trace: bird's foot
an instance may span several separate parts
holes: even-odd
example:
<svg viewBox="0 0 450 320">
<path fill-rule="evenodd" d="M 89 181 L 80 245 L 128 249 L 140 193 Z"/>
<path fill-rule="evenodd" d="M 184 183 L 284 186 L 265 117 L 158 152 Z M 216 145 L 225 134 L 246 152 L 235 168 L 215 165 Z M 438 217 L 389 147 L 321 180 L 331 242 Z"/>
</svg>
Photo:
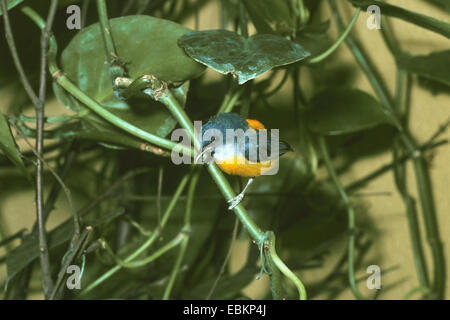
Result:
<svg viewBox="0 0 450 320">
<path fill-rule="evenodd" d="M 244 195 L 242 192 L 235 197 L 229 200 L 228 199 L 228 203 L 230 203 L 228 210 L 231 210 L 235 208 L 242 200 L 244 196 Z"/>
</svg>

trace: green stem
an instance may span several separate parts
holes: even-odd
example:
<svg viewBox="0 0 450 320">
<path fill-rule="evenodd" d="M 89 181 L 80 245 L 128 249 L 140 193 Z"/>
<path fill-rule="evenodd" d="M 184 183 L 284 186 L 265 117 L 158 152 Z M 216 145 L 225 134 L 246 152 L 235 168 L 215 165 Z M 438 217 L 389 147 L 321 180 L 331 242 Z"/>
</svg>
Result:
<svg viewBox="0 0 450 320">
<path fill-rule="evenodd" d="M 355 13 L 351 21 L 345 30 L 334 44 L 327 50 L 318 56 L 312 58 L 308 60 L 308 63 L 311 64 L 317 63 L 322 61 L 334 52 L 342 43 L 350 33 L 358 18 L 361 10 L 361 8 L 357 8 Z"/>
<path fill-rule="evenodd" d="M 116 51 L 113 39 L 111 33 L 111 29 L 108 18 L 107 14 L 107 10 L 105 0 L 97 0 L 96 2 L 102 36 L 105 48 L 107 61 L 111 65 L 114 60 L 118 57 Z"/>
<path fill-rule="evenodd" d="M 107 14 L 107 9 L 105 0 L 97 0 L 96 2 L 99 19 L 101 30 L 105 51 L 105 55 L 108 63 L 110 67 L 109 71 L 114 91 L 118 90 L 116 89 L 115 79 L 118 77 L 122 77 L 126 76 L 126 73 L 121 62 L 116 50 L 113 39 L 112 33 Z"/>
<path fill-rule="evenodd" d="M 427 269 L 423 252 L 421 237 L 417 215 L 417 212 L 414 199 L 408 192 L 406 184 L 405 171 L 405 165 L 400 164 L 398 152 L 401 148 L 398 147 L 398 137 L 394 143 L 393 149 L 394 167 L 394 179 L 398 190 L 403 199 L 406 209 L 411 240 L 418 277 L 421 287 L 429 288 L 429 283 Z"/>
<path fill-rule="evenodd" d="M 288 78 L 290 73 L 288 68 L 284 72 L 284 74 L 281 80 L 275 88 L 266 93 L 263 93 L 263 98 L 267 99 L 279 91 L 283 86 Z M 272 78 L 273 80 L 275 73 L 278 71 L 274 71 L 272 74 Z"/>
<path fill-rule="evenodd" d="M 271 289 L 272 296 L 274 300 L 283 300 L 285 296 L 284 289 L 283 291 L 281 272 L 280 270 L 276 265 L 271 254 L 273 251 L 272 252 L 266 248 L 264 251 L 265 262 L 267 266 L 270 271 L 269 276 L 271 283 L 270 287 Z"/>
<path fill-rule="evenodd" d="M 303 284 L 299 278 L 289 269 L 279 257 L 276 252 L 275 243 L 275 236 L 273 232 L 269 231 L 267 232 L 268 242 L 268 249 L 270 257 L 272 261 L 281 272 L 294 283 L 297 289 L 299 294 L 300 300 L 307 300 L 307 295 L 306 290 Z M 278 284 L 281 286 L 281 283 Z M 271 291 L 274 292 L 274 290 Z"/>
<path fill-rule="evenodd" d="M 319 145 L 322 152 L 323 158 L 328 171 L 344 203 L 347 208 L 348 218 L 348 229 L 350 233 L 349 235 L 348 248 L 348 276 L 351 289 L 353 293 L 357 299 L 365 299 L 360 292 L 356 284 L 354 273 L 354 261 L 355 239 L 355 217 L 354 210 L 346 193 L 335 171 L 330 158 L 327 148 L 325 139 L 323 136 L 319 136 L 318 139 Z"/>
<path fill-rule="evenodd" d="M 244 91 L 243 89 L 240 89 L 236 91 L 231 97 L 225 98 L 222 104 L 219 109 L 218 113 L 222 113 L 220 112 L 226 113 L 231 112 L 234 107 L 236 104 L 236 103 L 241 96 Z"/>
<path fill-rule="evenodd" d="M 347 45 L 352 52 L 361 68 L 367 76 L 369 81 L 380 100 L 382 104 L 387 110 L 388 112 L 393 113 L 392 102 L 392 98 L 389 93 L 384 83 L 381 79 L 381 77 L 370 61 L 367 58 L 365 53 L 350 34 L 345 40 Z M 337 5 L 335 0 L 328 0 L 333 14 L 333 17 L 339 30 L 342 32 L 344 29 L 344 25 L 341 17 L 339 13 Z"/>
<path fill-rule="evenodd" d="M 399 136 L 409 152 L 413 152 L 413 162 L 416 179 L 416 183 L 425 224 L 426 237 L 431 249 L 433 261 L 433 279 L 432 290 L 429 297 L 432 299 L 441 299 L 444 297 L 445 289 L 445 280 L 446 276 L 445 261 L 442 243 L 440 239 L 437 219 L 435 209 L 435 205 L 433 199 L 431 183 L 427 166 L 427 163 L 422 153 L 415 147 L 415 143 L 409 135 L 404 134 Z"/>
<path fill-rule="evenodd" d="M 128 262 L 124 261 L 115 255 L 114 253 L 107 243 L 103 241 L 103 245 L 105 249 L 108 253 L 114 260 L 117 265 L 123 268 L 136 268 L 141 267 L 155 260 L 167 252 L 181 243 L 186 237 L 185 233 L 180 233 L 174 238 L 163 246 L 147 257 L 141 260 L 134 261 Z"/>
<path fill-rule="evenodd" d="M 246 14 L 247 13 L 243 2 L 240 2 L 239 5 L 239 19 L 240 33 L 243 37 L 247 38 L 248 36 L 248 22 Z"/>
<path fill-rule="evenodd" d="M 305 6 L 303 0 L 297 0 L 299 14 L 299 18 L 300 24 L 301 26 L 305 25 L 308 21 L 309 19 L 309 14 L 308 10 Z"/>
<path fill-rule="evenodd" d="M 185 230 L 186 234 L 180 247 L 180 251 L 170 276 L 169 281 L 165 289 L 163 296 L 163 300 L 168 300 L 177 276 L 179 272 L 189 241 L 191 227 L 190 223 L 191 219 L 191 214 L 193 206 L 194 197 L 197 185 L 200 175 L 201 171 L 197 170 L 193 175 L 188 189 L 187 196 L 186 209 L 185 213 L 183 230 Z"/>
<path fill-rule="evenodd" d="M 400 143 L 399 144 L 398 133 L 394 138 L 393 146 L 392 150 L 394 166 L 393 171 L 394 175 L 394 179 L 397 189 L 400 194 L 405 205 L 414 259 L 419 282 L 421 286 L 427 288 L 429 291 L 429 283 L 427 267 L 423 251 L 422 240 L 419 227 L 419 223 L 417 215 L 417 211 L 414 198 L 409 193 L 406 181 L 406 166 L 399 163 L 399 153 L 404 149 Z M 405 105 L 403 102 L 404 92 L 405 72 L 397 68 L 397 74 L 395 96 L 395 109 L 399 117 L 406 113 L 401 109 Z M 391 49 L 393 54 L 398 51 L 396 44 L 391 44 L 392 48 Z M 389 47 L 387 35 L 383 38 Z M 390 41 L 395 42 L 391 34 L 391 36 Z M 404 126 L 407 127 L 407 122 L 404 120 Z M 409 96 L 410 90 L 406 90 L 406 91 Z"/>
</svg>

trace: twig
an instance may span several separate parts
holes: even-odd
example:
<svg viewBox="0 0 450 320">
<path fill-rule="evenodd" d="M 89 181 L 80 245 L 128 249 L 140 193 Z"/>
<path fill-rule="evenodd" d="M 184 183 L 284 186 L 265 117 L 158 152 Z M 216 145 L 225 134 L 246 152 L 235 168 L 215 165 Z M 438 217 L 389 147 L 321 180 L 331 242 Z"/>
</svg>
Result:
<svg viewBox="0 0 450 320">
<path fill-rule="evenodd" d="M 15 294 L 14 299 L 22 300 L 26 298 L 27 289 L 30 281 L 32 272 L 35 264 L 31 262 L 24 271 L 21 272 L 19 282 L 20 286 L 18 290 Z M 44 225 L 51 211 L 58 196 L 60 189 L 60 185 L 57 180 L 53 185 L 44 205 L 43 214 Z M 75 152 L 72 150 L 70 150 L 66 157 L 66 159 L 62 168 L 58 174 L 62 180 L 64 180 L 73 161 Z M 36 220 L 33 226 L 31 234 L 29 236 L 34 236 L 38 234 L 38 225 Z"/>
<path fill-rule="evenodd" d="M 163 246 L 150 255 L 140 260 L 128 262 L 120 258 L 116 255 L 114 253 L 108 244 L 102 239 L 102 245 L 110 256 L 112 257 L 115 263 L 119 266 L 123 268 L 129 268 L 129 269 L 142 267 L 152 262 L 173 248 L 179 245 L 185 239 L 186 235 L 184 232 L 180 232 L 180 233 L 167 243 Z"/>
<path fill-rule="evenodd" d="M 65 193 L 70 208 L 74 218 L 74 223 L 75 235 L 80 235 L 80 217 L 79 213 L 75 210 L 72 199 L 70 191 L 63 181 L 61 177 L 54 170 L 44 159 L 31 144 L 26 137 L 20 130 L 18 127 L 13 124 L 12 125 L 16 128 L 17 132 L 21 135 L 24 140 L 36 156 L 49 170 L 58 182 Z M 42 214 L 42 223 L 43 228 L 44 226 L 44 214 Z M 41 228 L 38 224 L 39 230 Z M 76 239 L 74 236 L 74 242 Z"/>
<path fill-rule="evenodd" d="M 37 97 L 30 84 L 26 76 L 18 55 L 11 29 L 5 0 L 2 0 L 1 3 L 3 12 L 6 37 L 13 59 L 21 81 L 36 110 L 37 125 L 37 132 L 36 149 L 38 155 L 41 156 L 43 148 L 43 127 L 44 115 L 45 95 L 46 81 L 45 77 L 46 73 L 46 58 L 49 34 L 53 23 L 58 1 L 52 0 L 46 22 L 45 26 L 42 30 L 41 37 L 41 71 L 40 80 L 39 97 Z M 43 288 L 47 299 L 53 287 L 53 282 L 51 278 L 49 256 L 44 224 L 42 219 L 43 207 L 43 169 L 41 160 L 38 156 L 36 168 L 36 204 L 37 218 L 39 230 L 39 244 L 40 256 L 43 278 Z"/>
<path fill-rule="evenodd" d="M 353 17 L 351 21 L 345 30 L 338 39 L 331 47 L 321 54 L 310 59 L 308 61 L 309 64 L 313 64 L 318 63 L 322 61 L 332 54 L 342 43 L 349 34 L 353 28 L 359 16 L 361 9 L 362 8 L 357 8 Z"/>
<path fill-rule="evenodd" d="M 118 94 L 118 88 L 115 79 L 118 77 L 126 77 L 127 75 L 122 63 L 117 53 L 116 49 L 112 35 L 112 32 L 107 14 L 107 9 L 105 0 L 96 0 L 97 8 L 101 29 L 105 51 L 106 58 L 109 65 L 109 70 L 112 86 L 114 91 L 117 96 Z"/>
<path fill-rule="evenodd" d="M 38 222 L 39 236 L 39 242 L 44 285 L 44 292 L 47 299 L 50 293 L 53 289 L 53 282 L 51 274 L 48 248 L 45 233 L 45 226 L 43 216 L 44 199 L 43 198 L 43 163 L 42 159 L 43 151 L 43 132 L 44 126 L 45 104 L 46 89 L 47 55 L 48 41 L 49 35 L 53 22 L 56 11 L 58 0 L 52 0 L 47 18 L 46 25 L 41 34 L 41 61 L 39 95 L 39 99 L 38 104 L 35 109 L 36 115 L 36 128 L 37 132 L 36 147 L 37 156 L 36 171 L 36 203 Z M 58 175 L 53 171 L 55 177 Z M 71 200 L 69 200 L 72 208 Z M 60 182 L 63 184 L 62 179 Z M 75 229 L 79 232 L 79 229 Z"/>
<path fill-rule="evenodd" d="M 271 259 L 278 269 L 280 271 L 288 278 L 294 283 L 299 293 L 300 300 L 307 300 L 307 295 L 306 290 L 303 284 L 299 278 L 291 271 L 279 257 L 276 252 L 275 245 L 275 236 L 272 231 L 267 232 L 268 244 L 268 251 Z"/>
</svg>

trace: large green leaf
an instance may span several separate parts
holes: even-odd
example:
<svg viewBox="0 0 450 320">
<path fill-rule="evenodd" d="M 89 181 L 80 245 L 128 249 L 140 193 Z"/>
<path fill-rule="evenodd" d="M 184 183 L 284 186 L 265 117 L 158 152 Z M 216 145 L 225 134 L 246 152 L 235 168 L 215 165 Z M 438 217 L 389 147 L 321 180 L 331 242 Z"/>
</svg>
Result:
<svg viewBox="0 0 450 320">
<path fill-rule="evenodd" d="M 293 20 L 290 14 L 291 12 L 287 0 L 242 0 L 255 27 L 259 33 L 274 33 L 273 29 L 285 33 L 291 33 L 294 27 Z"/>
<path fill-rule="evenodd" d="M 23 0 L 7 0 L 6 3 L 7 9 L 8 11 L 23 2 Z M 0 17 L 3 14 L 2 7 L 0 4 Z"/>
<path fill-rule="evenodd" d="M 28 179 L 30 181 L 32 180 L 30 175 L 25 166 L 22 160 L 21 155 L 17 147 L 9 126 L 8 122 L 3 114 L 0 113 L 0 148 L 3 152 Z"/>
<path fill-rule="evenodd" d="M 406 70 L 410 72 L 415 73 L 425 78 L 435 81 L 437 81 L 450 87 L 450 74 L 449 70 L 450 64 L 450 50 L 446 50 L 448 51 L 434 52 L 428 55 L 420 56 L 412 56 L 408 54 L 403 54 L 397 57 L 397 61 L 399 68 Z"/>
<path fill-rule="evenodd" d="M 131 78 L 137 78 L 146 74 L 151 74 L 162 80 L 174 83 L 185 82 L 182 86 L 177 87 L 171 86 L 171 90 L 182 106 L 184 106 L 189 85 L 188 79 L 196 77 L 204 70 L 203 66 L 190 59 L 176 44 L 178 37 L 191 30 L 172 22 L 147 16 L 126 16 L 110 20 L 114 40 L 119 57 L 128 64 L 126 66 Z M 109 67 L 105 62 L 105 56 L 101 32 L 98 23 L 84 29 L 74 37 L 62 54 L 61 61 L 62 68 L 66 74 L 79 88 L 117 115 L 143 130 L 163 137 L 168 135 L 175 126 L 176 122 L 169 112 L 161 104 L 150 99 L 132 99 L 125 101 L 118 99 L 114 94 L 109 73 Z M 85 114 L 86 108 L 58 85 L 54 84 L 53 88 L 56 96 L 64 105 L 78 113 L 82 111 L 86 125 L 98 131 L 114 131 L 118 134 L 125 134 L 94 114 Z"/>
<path fill-rule="evenodd" d="M 412 23 L 440 34 L 450 39 L 450 24 L 425 15 L 411 11 L 379 1 L 367 0 L 349 0 L 353 5 L 365 9 L 369 6 L 373 5 L 377 5 L 381 10 L 381 14 L 399 18 L 408 22 Z"/>
<path fill-rule="evenodd" d="M 394 124 L 394 119 L 387 113 L 384 110 L 377 100 L 370 95 L 358 89 L 342 88 L 334 88 L 325 90 L 313 97 L 311 101 L 311 108 L 307 113 L 307 122 L 310 130 L 316 133 L 324 135 L 336 135 L 355 132 L 374 127 L 381 124 L 387 123 Z"/>
<path fill-rule="evenodd" d="M 186 53 L 197 61 L 223 74 L 231 74 L 242 84 L 254 78 L 275 67 L 290 64 L 301 60 L 311 55 L 302 46 L 294 42 L 288 40 L 280 36 L 267 34 L 256 34 L 246 39 L 233 32 L 225 30 L 206 30 L 208 31 L 191 32 L 184 35 L 178 40 L 179 46 L 185 49 Z"/>
<path fill-rule="evenodd" d="M 133 15 L 110 19 L 112 34 L 119 57 L 125 62 L 130 76 L 134 78 L 147 74 L 151 74 L 161 80 L 171 82 L 182 82 L 199 76 L 203 71 L 203 67 L 187 57 L 181 49 L 177 47 L 177 38 L 192 30 L 170 21 L 142 15 Z M 62 64 L 66 73 L 71 76 L 72 80 L 76 80 L 82 90 L 96 98 L 101 97 L 102 102 L 111 84 L 107 71 L 108 67 L 105 63 L 105 56 L 100 25 L 96 23 L 80 31 L 72 40 L 62 54 Z"/>
</svg>

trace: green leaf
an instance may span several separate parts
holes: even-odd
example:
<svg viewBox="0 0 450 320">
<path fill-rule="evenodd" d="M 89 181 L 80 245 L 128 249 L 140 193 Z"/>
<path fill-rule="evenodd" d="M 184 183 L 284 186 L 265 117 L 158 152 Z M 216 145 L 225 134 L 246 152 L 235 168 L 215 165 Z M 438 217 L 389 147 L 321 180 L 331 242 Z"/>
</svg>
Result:
<svg viewBox="0 0 450 320">
<path fill-rule="evenodd" d="M 258 33 L 275 33 L 273 29 L 285 33 L 291 33 L 294 28 L 293 21 L 290 15 L 290 9 L 286 0 L 244 0 L 243 2 L 252 21 Z"/>
<path fill-rule="evenodd" d="M 131 77 L 136 78 L 143 75 L 150 74 L 161 80 L 169 82 L 183 82 L 197 77 L 203 72 L 204 68 L 187 57 L 177 45 L 177 39 L 192 30 L 171 21 L 140 15 L 133 15 L 109 19 L 117 52 L 121 60 L 127 63 L 126 67 Z M 62 66 L 71 79 L 77 81 L 83 91 L 95 97 L 103 97 L 109 90 L 111 83 L 108 74 L 109 66 L 105 65 L 105 56 L 102 37 L 99 22 L 81 30 L 72 40 L 62 54 Z"/>
<path fill-rule="evenodd" d="M 23 2 L 23 0 L 7 0 L 6 3 L 7 9 L 8 11 Z M 3 13 L 2 8 L 0 4 L 0 17 Z"/>
<path fill-rule="evenodd" d="M 395 6 L 380 1 L 366 0 L 349 0 L 353 5 L 357 7 L 362 7 L 365 11 L 368 6 L 373 5 L 377 5 L 381 10 L 381 14 L 399 18 L 406 21 L 440 34 L 450 39 L 450 24 L 422 14 L 414 12 Z"/>
<path fill-rule="evenodd" d="M 0 113 L 0 148 L 3 152 L 14 164 L 24 175 L 30 182 L 32 181 L 31 177 L 24 164 L 22 160 L 21 155 L 18 149 L 9 126 L 8 122 L 3 114 Z"/>
<path fill-rule="evenodd" d="M 316 133 L 324 135 L 336 135 L 355 132 L 371 128 L 384 123 L 396 124 L 393 117 L 386 113 L 378 101 L 368 94 L 358 89 L 342 88 L 334 88 L 325 90 L 313 97 L 311 101 L 311 108 L 307 113 L 309 129 Z"/>
<path fill-rule="evenodd" d="M 233 32 L 225 30 L 206 30 L 208 31 L 191 32 L 182 36 L 178 41 L 179 46 L 183 48 L 187 54 L 197 61 L 223 74 L 231 73 L 238 81 L 240 85 L 254 78 L 275 67 L 290 64 L 302 60 L 311 54 L 302 47 L 303 46 L 279 36 L 267 34 L 256 34 L 246 39 Z"/>
<path fill-rule="evenodd" d="M 450 74 L 448 68 L 450 65 L 450 50 L 445 51 L 435 52 L 428 55 L 418 56 L 412 56 L 406 53 L 401 55 L 396 58 L 399 68 L 403 69 L 410 72 L 415 73 L 427 79 L 439 82 L 448 86 L 450 86 Z"/>
</svg>

